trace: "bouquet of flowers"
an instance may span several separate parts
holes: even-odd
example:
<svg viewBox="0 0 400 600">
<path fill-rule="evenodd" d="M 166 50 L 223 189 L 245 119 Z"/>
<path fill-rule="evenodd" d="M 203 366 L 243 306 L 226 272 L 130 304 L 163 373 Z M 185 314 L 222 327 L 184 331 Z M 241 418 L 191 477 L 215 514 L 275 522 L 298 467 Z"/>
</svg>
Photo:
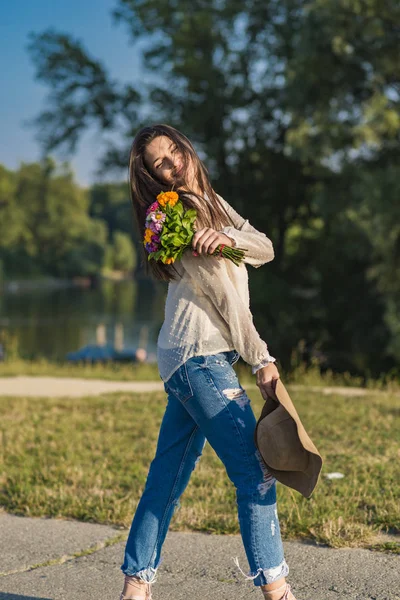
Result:
<svg viewBox="0 0 400 600">
<path fill-rule="evenodd" d="M 191 242 L 195 233 L 194 224 L 197 214 L 196 209 L 190 209 L 185 211 L 177 193 L 173 191 L 159 193 L 156 201 L 150 205 L 146 212 L 146 226 L 143 243 L 148 254 L 148 258 L 168 264 L 180 259 L 185 249 L 191 246 Z M 242 260 L 246 249 L 232 248 L 221 243 L 210 256 L 220 256 L 230 259 L 237 267 Z"/>
</svg>

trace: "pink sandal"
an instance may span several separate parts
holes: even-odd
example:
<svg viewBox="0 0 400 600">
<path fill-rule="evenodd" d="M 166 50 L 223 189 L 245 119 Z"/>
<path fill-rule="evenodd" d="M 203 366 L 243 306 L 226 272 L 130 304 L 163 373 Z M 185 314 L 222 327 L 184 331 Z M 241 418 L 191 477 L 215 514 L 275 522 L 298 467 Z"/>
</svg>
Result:
<svg viewBox="0 0 400 600">
<path fill-rule="evenodd" d="M 282 586 L 273 590 L 266 591 L 262 589 L 263 594 L 266 600 L 296 600 L 296 599 L 291 591 L 291 587 L 289 583 L 285 582 Z"/>
</svg>

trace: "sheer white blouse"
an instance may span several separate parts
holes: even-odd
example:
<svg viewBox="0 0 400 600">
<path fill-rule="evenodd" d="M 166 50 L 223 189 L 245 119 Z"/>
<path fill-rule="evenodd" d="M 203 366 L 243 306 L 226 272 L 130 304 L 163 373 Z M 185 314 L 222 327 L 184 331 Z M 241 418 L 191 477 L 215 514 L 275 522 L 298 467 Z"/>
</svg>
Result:
<svg viewBox="0 0 400 600">
<path fill-rule="evenodd" d="M 180 366 L 191 357 L 201 355 L 208 355 L 235 349 L 246 363 L 251 365 L 253 374 L 260 368 L 276 360 L 269 352 L 266 342 L 261 339 L 254 325 L 250 305 L 247 264 L 257 268 L 274 259 L 274 252 L 271 240 L 263 233 L 254 228 L 248 220 L 239 215 L 227 201 L 217 196 L 233 221 L 234 226 L 227 226 L 220 230 L 231 238 L 237 247 L 247 249 L 244 260 L 238 267 L 228 259 L 202 254 L 195 257 L 190 249 L 184 252 L 181 260 L 173 264 L 182 277 L 178 280 L 169 282 L 165 307 L 165 318 L 159 333 L 157 343 L 157 359 L 160 376 L 163 381 L 167 381 Z"/>
</svg>

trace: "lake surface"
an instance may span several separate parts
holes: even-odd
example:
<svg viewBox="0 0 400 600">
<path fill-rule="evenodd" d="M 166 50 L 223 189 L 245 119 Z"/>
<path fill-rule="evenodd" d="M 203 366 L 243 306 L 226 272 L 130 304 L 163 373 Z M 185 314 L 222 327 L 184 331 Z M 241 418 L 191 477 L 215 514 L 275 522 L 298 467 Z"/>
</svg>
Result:
<svg viewBox="0 0 400 600">
<path fill-rule="evenodd" d="M 146 349 L 151 360 L 155 358 L 157 336 L 164 318 L 164 308 L 167 285 L 162 282 L 153 282 L 149 280 L 115 282 L 103 279 L 96 288 L 68 287 L 57 289 L 40 286 L 36 289 L 24 290 L 15 285 L 0 294 L 0 334 L 5 332 L 11 339 L 8 345 L 11 353 L 13 345 L 17 343 L 20 356 L 27 358 L 63 359 L 68 352 L 77 350 L 84 345 L 96 343 L 96 329 L 103 324 L 108 343 L 114 343 L 114 335 L 119 323 L 123 328 L 124 347 L 135 349 L 142 346 Z"/>
</svg>

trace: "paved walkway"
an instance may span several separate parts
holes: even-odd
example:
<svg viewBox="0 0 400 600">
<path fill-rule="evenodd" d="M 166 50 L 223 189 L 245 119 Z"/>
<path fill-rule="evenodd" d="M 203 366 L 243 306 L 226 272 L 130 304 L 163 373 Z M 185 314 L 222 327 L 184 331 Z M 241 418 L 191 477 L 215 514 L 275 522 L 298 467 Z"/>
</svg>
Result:
<svg viewBox="0 0 400 600">
<path fill-rule="evenodd" d="M 122 590 L 123 576 L 120 570 L 128 531 L 102 525 L 55 519 L 20 517 L 0 512 L 0 600 L 118 600 Z M 237 556 L 242 570 L 247 573 L 248 565 L 240 535 L 210 535 L 199 533 L 179 533 L 170 531 L 163 546 L 161 563 L 153 590 L 154 600 L 242 600 L 263 598 L 250 580 L 246 582 L 231 558 Z M 299 542 L 284 542 L 285 557 L 290 569 L 288 579 L 298 600 L 400 600 L 400 556 L 359 549 L 336 549 Z"/>
<path fill-rule="evenodd" d="M 147 392 L 164 391 L 163 381 L 112 381 L 97 379 L 90 379 L 30 376 L 17 376 L 15 377 L 0 377 L 0 395 L 7 396 L 56 397 L 76 397 L 121 391 L 128 392 Z M 324 395 L 335 394 L 347 396 L 363 396 L 367 394 L 382 392 L 353 387 L 329 387 L 294 385 L 287 385 L 288 389 L 293 391 L 305 389 L 318 392 Z M 246 388 L 256 387 L 255 383 L 243 384 Z"/>
<path fill-rule="evenodd" d="M 112 381 L 97 379 L 89 379 L 33 376 L 0 377 L 0 395 L 4 396 L 57 397 L 76 397 L 94 395 L 113 392 L 145 392 L 164 391 L 163 383 L 161 380 L 157 381 Z"/>
</svg>

